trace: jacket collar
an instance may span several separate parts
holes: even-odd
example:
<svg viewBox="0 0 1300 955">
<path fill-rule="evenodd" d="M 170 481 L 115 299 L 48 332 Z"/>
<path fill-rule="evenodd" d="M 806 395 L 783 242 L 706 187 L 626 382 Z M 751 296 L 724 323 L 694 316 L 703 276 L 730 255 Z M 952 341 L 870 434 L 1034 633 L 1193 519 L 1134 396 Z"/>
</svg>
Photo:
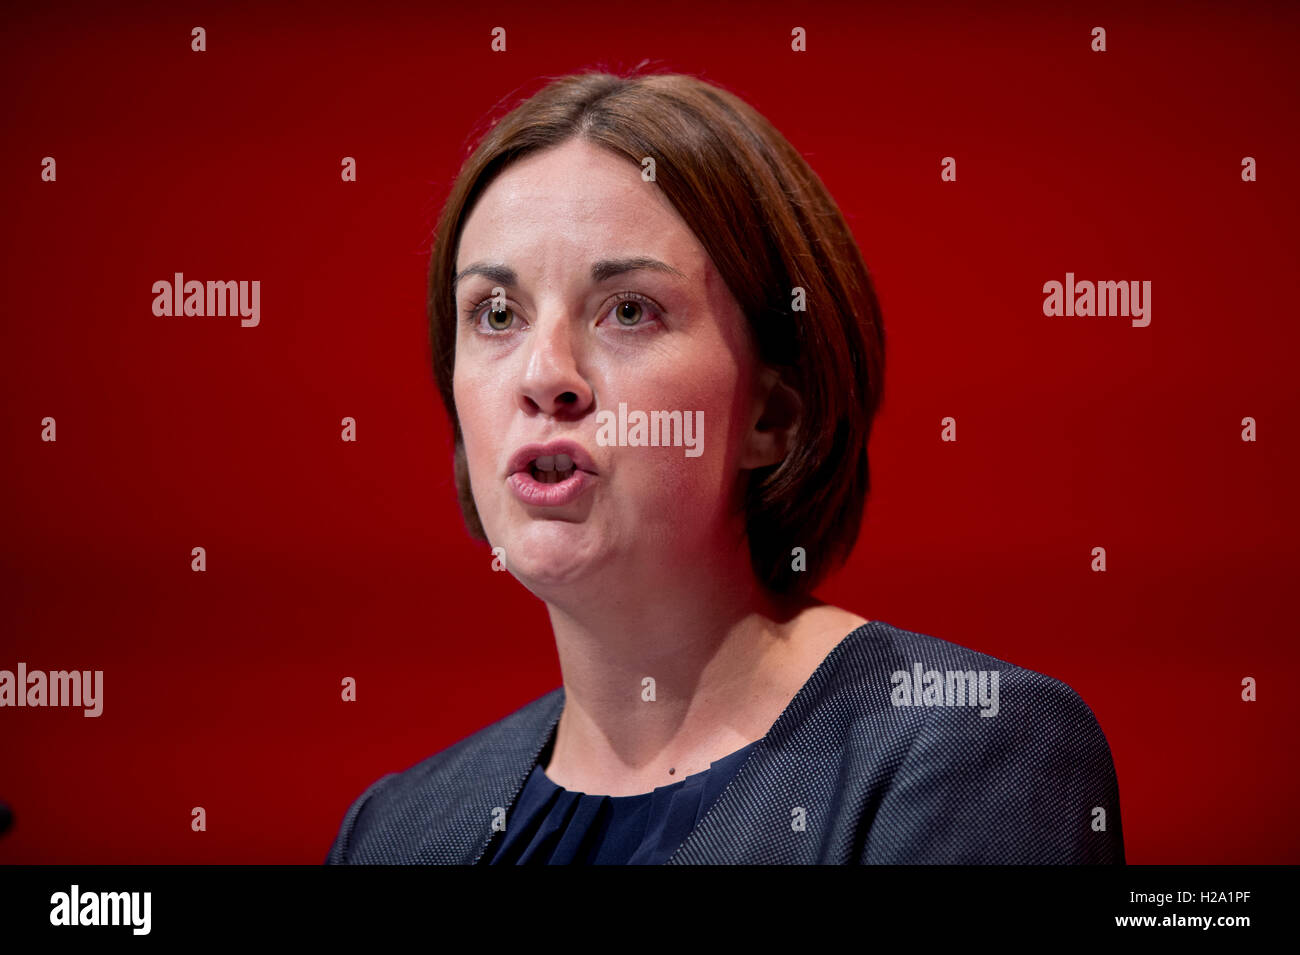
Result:
<svg viewBox="0 0 1300 955">
<path fill-rule="evenodd" d="M 756 802 L 761 794 L 790 776 L 789 755 L 791 749 L 808 745 L 810 719 L 839 681 L 841 663 L 858 640 L 865 639 L 876 624 L 873 620 L 851 632 L 828 653 L 766 733 L 753 748 L 711 808 L 668 860 L 668 864 L 720 862 L 720 854 L 745 832 L 753 831 Z M 565 700 L 564 688 L 560 687 L 514 714 L 523 722 L 511 733 L 503 733 L 490 763 L 477 767 L 488 789 L 510 794 L 504 806 L 508 815 L 540 755 L 552 745 Z M 458 826 L 468 860 L 479 864 L 494 839 L 501 834 L 490 829 L 484 836 L 480 826 Z M 791 848 L 807 840 L 777 840 L 775 852 L 763 860 L 777 863 L 801 861 Z M 810 816 L 817 807 L 806 804 L 805 810 Z M 805 803 L 815 802 L 815 798 L 802 798 Z"/>
</svg>

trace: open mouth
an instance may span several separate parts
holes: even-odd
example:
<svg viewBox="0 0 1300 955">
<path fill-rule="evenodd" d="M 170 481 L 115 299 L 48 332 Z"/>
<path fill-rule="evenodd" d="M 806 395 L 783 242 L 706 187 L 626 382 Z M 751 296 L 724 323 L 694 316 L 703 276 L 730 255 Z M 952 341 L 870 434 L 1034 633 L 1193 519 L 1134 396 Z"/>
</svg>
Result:
<svg viewBox="0 0 1300 955">
<path fill-rule="evenodd" d="M 588 492 L 598 479 L 592 463 L 582 449 L 569 446 L 563 452 L 557 451 L 557 442 L 548 447 L 544 445 L 521 449 L 512 463 L 513 471 L 507 478 L 507 484 L 514 495 L 525 506 L 535 508 L 553 508 L 569 505 Z M 548 454 L 537 453 L 546 450 L 552 452 Z"/>
<path fill-rule="evenodd" d="M 567 454 L 558 454 L 539 457 L 530 462 L 528 470 L 533 479 L 543 484 L 553 484 L 560 483 L 571 478 L 577 472 L 573 461 Z"/>
</svg>

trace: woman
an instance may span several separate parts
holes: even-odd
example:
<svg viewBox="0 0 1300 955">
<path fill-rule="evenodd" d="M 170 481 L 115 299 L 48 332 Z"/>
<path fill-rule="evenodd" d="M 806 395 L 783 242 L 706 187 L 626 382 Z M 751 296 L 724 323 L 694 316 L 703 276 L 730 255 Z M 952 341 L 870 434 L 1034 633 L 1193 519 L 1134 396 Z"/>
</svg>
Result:
<svg viewBox="0 0 1300 955">
<path fill-rule="evenodd" d="M 853 549 L 868 488 L 867 436 L 882 394 L 884 337 L 874 290 L 856 243 L 832 198 L 799 154 L 763 117 L 734 95 L 689 76 L 584 74 L 556 80 L 497 122 L 463 166 L 439 222 L 430 271 L 429 302 L 435 373 L 454 428 L 456 481 L 467 526 L 549 610 L 564 686 L 406 771 L 380 778 L 347 811 L 329 863 L 1122 862 L 1117 784 L 1107 744 L 1089 708 L 1062 682 L 812 599 L 812 588 Z"/>
</svg>

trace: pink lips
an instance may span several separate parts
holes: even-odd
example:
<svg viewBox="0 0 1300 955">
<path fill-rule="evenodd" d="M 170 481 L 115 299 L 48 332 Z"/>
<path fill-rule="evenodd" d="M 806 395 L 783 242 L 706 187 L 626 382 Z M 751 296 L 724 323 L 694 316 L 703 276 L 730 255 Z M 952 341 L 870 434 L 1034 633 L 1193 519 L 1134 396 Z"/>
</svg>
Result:
<svg viewBox="0 0 1300 955">
<path fill-rule="evenodd" d="M 525 504 L 540 506 L 559 506 L 574 500 L 594 482 L 594 476 L 575 468 L 572 476 L 558 483 L 546 484 L 538 481 L 527 471 L 516 472 L 508 477 L 507 482 L 515 496 Z"/>
<path fill-rule="evenodd" d="M 552 507 L 563 505 L 575 499 L 594 483 L 596 475 L 593 459 L 577 442 L 559 440 L 542 444 L 529 444 L 518 449 L 512 457 L 507 472 L 506 480 L 516 498 L 527 505 Z M 574 466 L 570 477 L 557 483 L 544 483 L 535 479 L 531 472 L 532 462 L 539 457 L 560 455 L 565 454 L 572 459 Z"/>
</svg>

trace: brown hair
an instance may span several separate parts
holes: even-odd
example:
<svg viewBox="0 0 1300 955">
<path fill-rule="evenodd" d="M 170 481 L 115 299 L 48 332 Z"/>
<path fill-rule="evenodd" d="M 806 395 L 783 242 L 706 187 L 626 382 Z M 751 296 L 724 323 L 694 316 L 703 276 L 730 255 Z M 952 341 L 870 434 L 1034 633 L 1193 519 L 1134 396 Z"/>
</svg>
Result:
<svg viewBox="0 0 1300 955">
<path fill-rule="evenodd" d="M 510 162 L 578 136 L 642 166 L 643 156 L 655 158 L 656 182 L 704 247 L 749 321 L 761 361 L 779 370 L 803 400 L 801 419 L 790 451 L 783 461 L 751 472 L 744 503 L 751 561 L 759 582 L 778 594 L 805 595 L 847 558 L 856 541 L 870 484 L 867 447 L 872 421 L 882 399 L 885 342 L 876 293 L 858 246 L 835 202 L 802 156 L 762 115 L 732 93 L 689 75 L 666 73 L 621 76 L 594 71 L 557 78 L 493 124 L 460 169 L 440 217 L 430 263 L 428 304 L 434 373 L 454 429 L 455 482 L 467 528 L 476 539 L 487 540 L 471 492 L 465 452 L 453 395 L 456 311 L 452 288 L 460 229 L 484 189 Z M 791 568 L 793 547 L 803 547 L 808 559 L 805 572 Z M 806 312 L 791 310 L 796 286 L 805 291 Z"/>
</svg>

